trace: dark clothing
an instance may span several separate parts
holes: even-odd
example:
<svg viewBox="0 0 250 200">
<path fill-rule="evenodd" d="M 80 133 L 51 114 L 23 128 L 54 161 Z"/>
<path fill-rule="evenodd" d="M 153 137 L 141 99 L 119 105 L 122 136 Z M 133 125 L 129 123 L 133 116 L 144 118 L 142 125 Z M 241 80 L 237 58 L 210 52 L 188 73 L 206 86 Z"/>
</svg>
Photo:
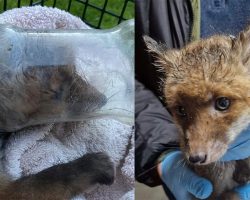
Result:
<svg viewBox="0 0 250 200">
<path fill-rule="evenodd" d="M 159 73 L 157 69 L 152 63 L 152 59 L 145 50 L 146 48 L 142 38 L 143 35 L 147 35 L 156 40 L 166 44 L 170 48 L 179 48 L 184 46 L 188 41 L 190 37 L 192 26 L 193 21 L 192 8 L 191 4 L 189 0 L 136 0 L 135 25 L 135 67 L 136 79 L 143 83 L 145 86 L 156 94 L 156 96 L 162 96 L 161 88 L 159 87 L 159 83 L 163 75 L 160 71 Z"/>
<path fill-rule="evenodd" d="M 191 3 L 187 0 L 136 0 L 136 23 L 135 28 L 136 34 L 135 38 L 136 58 L 136 78 L 140 81 L 136 81 L 135 102 L 135 128 L 136 134 L 135 143 L 136 147 L 135 156 L 136 160 L 135 167 L 136 177 L 137 181 L 142 182 L 150 186 L 154 186 L 162 184 L 161 180 L 159 178 L 155 167 L 157 160 L 161 153 L 170 148 L 174 147 L 178 147 L 178 136 L 176 128 L 172 121 L 172 117 L 157 97 L 161 96 L 162 93 L 159 89 L 159 84 L 160 80 L 163 76 L 152 63 L 152 59 L 145 50 L 146 49 L 142 38 L 143 35 L 148 35 L 154 39 L 163 43 L 166 43 L 169 48 L 179 48 L 186 44 L 190 36 L 192 25 L 192 10 Z"/>
<path fill-rule="evenodd" d="M 250 4 L 249 0 L 236 0 L 238 1 L 232 0 L 201 0 L 201 36 L 202 38 L 210 36 L 216 34 L 214 33 L 220 34 L 224 34 L 235 35 L 239 32 L 243 30 L 247 25 L 250 25 Z"/>
<path fill-rule="evenodd" d="M 135 145 L 136 149 L 135 154 L 136 162 L 135 169 L 136 179 L 140 182 L 142 182 L 150 186 L 153 186 L 161 184 L 161 182 L 157 175 L 155 168 L 157 160 L 161 153 L 166 150 L 172 147 L 177 147 L 178 136 L 176 128 L 172 121 L 172 117 L 170 115 L 161 103 L 152 92 L 144 87 L 140 82 L 136 81 L 135 100 L 135 122 L 136 132 Z"/>
<path fill-rule="evenodd" d="M 178 148 L 178 135 L 176 127 L 173 123 L 171 116 L 163 104 L 165 103 L 159 97 L 163 96 L 159 86 L 160 79 L 164 77 L 162 73 L 158 71 L 156 67 L 152 64 L 153 60 L 146 51 L 145 45 L 142 39 L 142 35 L 148 35 L 157 41 L 164 43 L 166 43 L 169 48 L 179 48 L 184 46 L 190 38 L 193 20 L 191 4 L 189 0 L 136 0 L 135 41 L 135 65 L 136 79 L 140 81 L 136 81 L 135 102 L 135 129 L 136 133 L 135 142 L 136 149 L 135 154 L 135 172 L 137 181 L 141 182 L 150 186 L 154 186 L 162 184 L 161 180 L 158 176 L 156 169 L 158 158 L 166 150 L 174 148 Z M 164 186 L 165 191 L 170 199 L 174 199 L 174 198 L 170 191 Z"/>
</svg>

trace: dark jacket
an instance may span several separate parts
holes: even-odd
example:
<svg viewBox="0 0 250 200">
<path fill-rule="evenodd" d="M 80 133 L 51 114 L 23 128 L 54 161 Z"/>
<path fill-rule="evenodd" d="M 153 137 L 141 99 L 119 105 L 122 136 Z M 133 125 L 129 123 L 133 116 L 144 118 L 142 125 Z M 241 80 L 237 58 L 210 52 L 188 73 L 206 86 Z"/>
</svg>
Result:
<svg viewBox="0 0 250 200">
<path fill-rule="evenodd" d="M 161 182 L 156 171 L 156 162 L 161 153 L 170 148 L 174 147 L 178 147 L 178 136 L 176 128 L 172 121 L 172 118 L 159 98 L 162 94 L 159 85 L 160 79 L 165 76 L 159 72 L 156 67 L 152 64 L 153 60 L 147 53 L 142 37 L 144 35 L 148 35 L 156 40 L 167 44 L 169 48 L 179 48 L 186 44 L 190 36 L 192 24 L 192 9 L 189 1 L 181 0 L 136 0 L 136 21 L 135 28 L 136 34 L 135 38 L 136 68 L 136 79 L 135 104 L 135 128 L 136 134 L 135 143 L 136 147 L 135 156 L 136 159 L 135 168 L 136 177 L 137 181 L 144 183 L 150 186 L 155 186 L 161 184 Z"/>
<path fill-rule="evenodd" d="M 170 48 L 180 48 L 184 46 L 189 40 L 191 33 L 193 17 L 192 12 L 192 8 L 191 4 L 189 0 L 136 0 L 135 3 L 136 8 L 135 15 L 135 55 L 136 53 L 135 62 L 135 69 L 136 79 L 143 83 L 146 87 L 152 91 L 158 96 L 162 96 L 161 90 L 159 86 L 159 82 L 163 76 L 152 63 L 153 62 L 152 57 L 149 56 L 145 49 L 146 49 L 145 45 L 142 39 L 142 35 L 147 35 L 151 37 L 156 40 L 166 44 Z"/>
</svg>

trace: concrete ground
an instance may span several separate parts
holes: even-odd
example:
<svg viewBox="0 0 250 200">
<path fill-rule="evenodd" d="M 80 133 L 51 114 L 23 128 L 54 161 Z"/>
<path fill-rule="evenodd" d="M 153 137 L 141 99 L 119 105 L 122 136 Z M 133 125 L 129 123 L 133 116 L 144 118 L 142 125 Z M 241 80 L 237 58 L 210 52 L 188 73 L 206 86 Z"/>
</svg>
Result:
<svg viewBox="0 0 250 200">
<path fill-rule="evenodd" d="M 161 186 L 155 187 L 152 188 L 140 183 L 136 182 L 135 185 L 135 200 L 168 200 L 168 199 L 165 194 Z"/>
</svg>

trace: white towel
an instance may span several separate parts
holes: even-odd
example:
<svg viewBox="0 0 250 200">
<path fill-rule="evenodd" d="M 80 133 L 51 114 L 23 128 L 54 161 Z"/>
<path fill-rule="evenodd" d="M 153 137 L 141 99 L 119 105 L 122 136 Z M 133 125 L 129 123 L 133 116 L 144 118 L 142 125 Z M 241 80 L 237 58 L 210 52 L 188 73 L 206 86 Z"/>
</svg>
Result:
<svg viewBox="0 0 250 200">
<path fill-rule="evenodd" d="M 6 171 L 9 174 L 15 179 L 30 174 L 36 173 L 51 166 L 61 163 L 66 163 L 79 157 L 88 152 L 107 152 L 115 163 L 117 170 L 117 176 L 114 184 L 110 186 L 99 186 L 93 191 L 87 194 L 83 194 L 73 199 L 76 200 L 84 200 L 82 199 L 93 200 L 97 199 L 106 200 L 130 200 L 134 199 L 134 145 L 132 136 L 133 132 L 132 127 L 112 119 L 96 119 L 85 122 L 70 122 L 44 125 L 27 128 L 11 135 L 6 144 L 3 154 L 5 158 L 3 164 Z M 0 23 L 7 23 L 15 25 L 19 27 L 37 29 L 55 29 L 59 28 L 68 29 L 88 29 L 89 27 L 78 18 L 73 16 L 67 12 L 52 8 L 38 6 L 34 7 L 25 7 L 8 11 L 0 15 Z"/>
</svg>

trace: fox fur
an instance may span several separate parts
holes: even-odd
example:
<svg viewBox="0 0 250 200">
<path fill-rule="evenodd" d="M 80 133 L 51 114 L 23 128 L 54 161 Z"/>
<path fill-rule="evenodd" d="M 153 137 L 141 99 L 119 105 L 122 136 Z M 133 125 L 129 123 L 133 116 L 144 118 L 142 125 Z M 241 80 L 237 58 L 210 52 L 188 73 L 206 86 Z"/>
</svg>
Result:
<svg viewBox="0 0 250 200">
<path fill-rule="evenodd" d="M 145 35 L 144 39 L 149 52 L 155 57 L 155 64 L 159 66 L 165 73 L 166 77 L 163 84 L 163 91 L 167 107 L 172 114 L 175 122 L 179 129 L 180 135 L 180 145 L 187 161 L 190 156 L 201 153 L 205 154 L 206 158 L 204 162 L 190 165 L 198 174 L 210 180 L 214 186 L 214 191 L 209 199 L 222 199 L 235 200 L 240 198 L 231 189 L 250 180 L 250 159 L 226 162 L 219 162 L 219 160 L 225 153 L 230 145 L 242 131 L 248 127 L 250 120 L 250 27 L 240 33 L 236 38 L 220 35 L 216 35 L 206 39 L 193 42 L 181 49 L 168 50 L 164 44 L 160 44 Z M 228 109 L 223 111 L 215 109 L 215 101 L 221 97 L 225 97 L 230 100 L 230 105 Z M 185 109 L 186 116 L 183 117 L 178 114 L 178 107 Z"/>
<path fill-rule="evenodd" d="M 70 121 L 81 120 L 84 114 L 93 112 L 107 103 L 107 97 L 76 73 L 75 65 L 55 65 L 53 66 L 29 66 L 19 69 L 10 69 L 5 66 L 0 66 L 0 85 L 2 86 L 1 90 L 0 99 L 1 104 L 0 107 L 0 132 L 11 132 L 16 131 L 28 126 L 53 122 Z"/>
<path fill-rule="evenodd" d="M 28 67 L 19 71 L 3 69 L 0 74 L 1 78 L 0 83 L 3 87 L 1 89 L 0 99 L 1 103 L 0 108 L 1 113 L 0 120 L 0 127 L 1 131 L 15 131 L 30 125 L 48 123 L 55 120 L 60 116 L 65 116 L 66 120 L 75 120 L 75 116 L 83 115 L 88 112 L 92 112 L 106 103 L 107 99 L 105 95 L 101 93 L 75 73 L 75 67 L 72 65 L 65 65 L 61 66 L 35 66 Z M 104 153 L 93 153 L 84 155 L 80 158 L 64 164 L 55 165 L 36 174 L 23 177 L 17 180 L 13 180 L 5 173 L 4 169 L 0 169 L 0 200 L 70 200 L 75 196 L 92 189 L 95 185 L 100 184 L 109 185 L 113 183 L 115 175 L 115 170 L 114 165 L 109 156 Z"/>
<path fill-rule="evenodd" d="M 109 185 L 113 183 L 115 174 L 115 171 L 113 163 L 107 155 L 103 153 L 91 153 L 87 154 L 80 158 L 65 164 L 61 164 L 53 166 L 38 173 L 33 175 L 26 176 L 14 181 L 10 180 L 2 170 L 0 176 L 0 200 L 5 200 L 69 200 L 76 196 L 89 191 L 93 189 L 97 184 L 102 184 Z"/>
</svg>

